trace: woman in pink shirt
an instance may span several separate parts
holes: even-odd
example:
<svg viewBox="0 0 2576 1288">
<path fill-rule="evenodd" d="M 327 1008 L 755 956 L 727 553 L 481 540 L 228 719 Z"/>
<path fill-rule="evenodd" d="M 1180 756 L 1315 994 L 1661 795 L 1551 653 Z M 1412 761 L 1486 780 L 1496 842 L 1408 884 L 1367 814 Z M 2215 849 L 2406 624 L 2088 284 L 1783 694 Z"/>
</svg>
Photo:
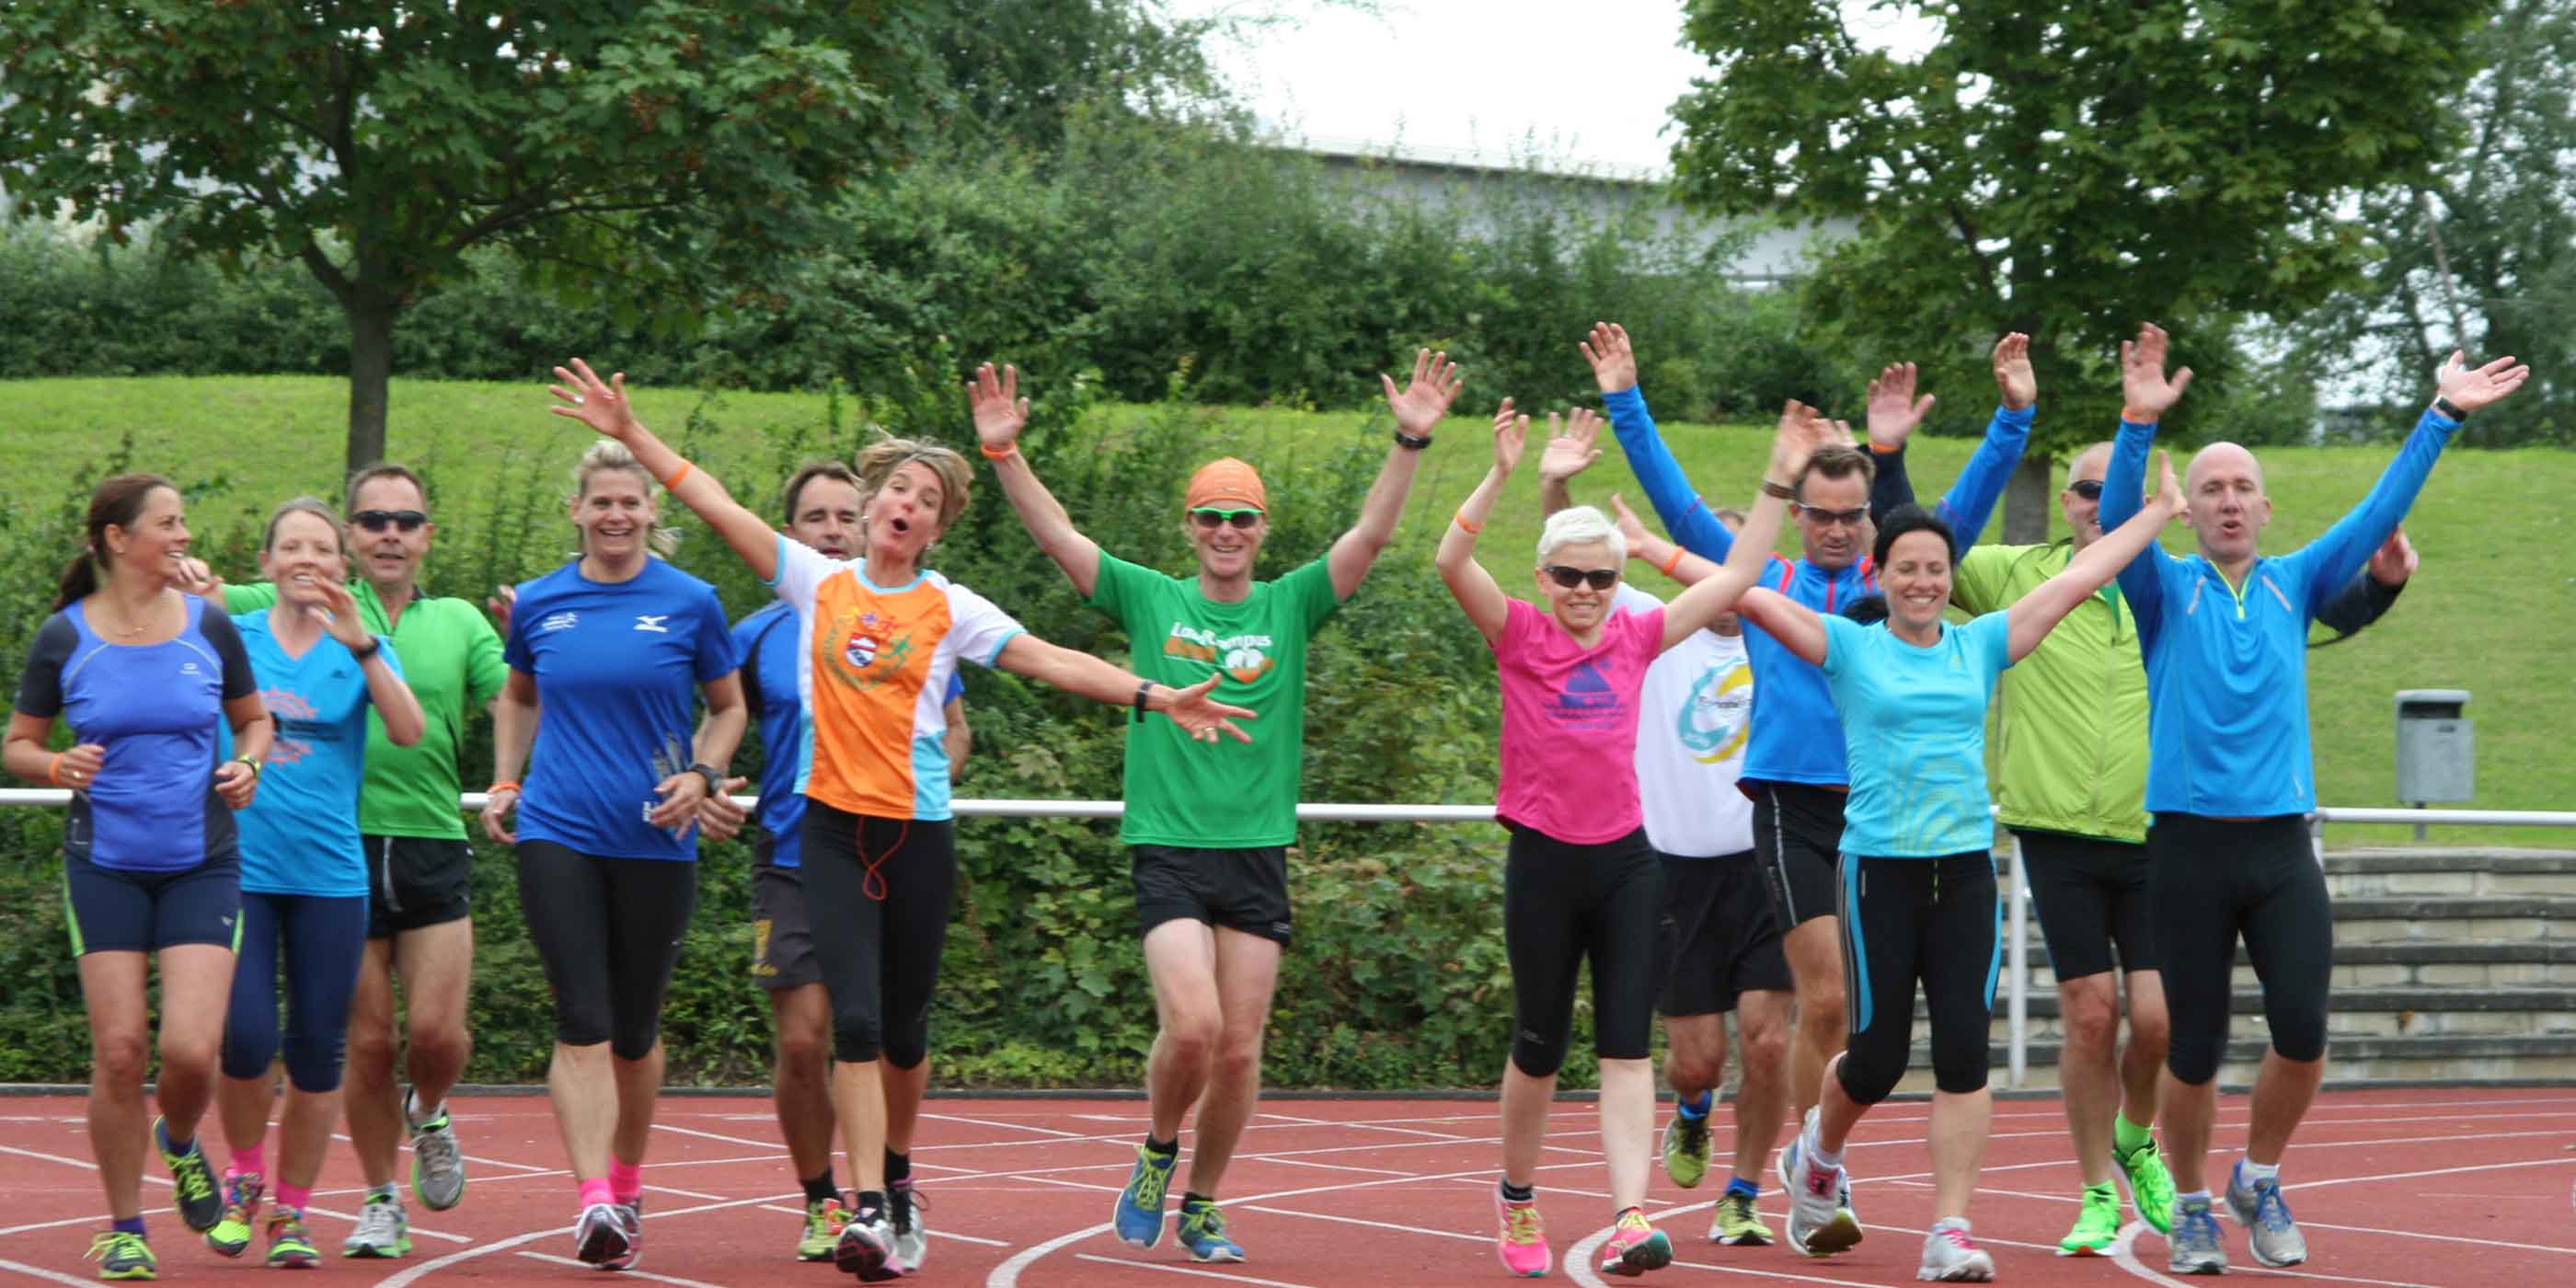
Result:
<svg viewBox="0 0 2576 1288">
<path fill-rule="evenodd" d="M 1661 652 L 1711 624 L 1752 584 L 1774 547 L 1791 480 L 1815 446 L 1835 440 L 1836 426 L 1793 401 L 1782 416 L 1763 490 L 1725 567 L 1658 610 L 1638 615 L 1612 607 L 1626 544 L 1610 520 L 1592 507 L 1571 507 L 1550 518 L 1539 542 L 1534 584 L 1549 610 L 1509 597 L 1473 556 L 1477 535 L 1520 457 L 1530 420 L 1505 400 L 1494 421 L 1494 466 L 1459 510 L 1436 555 L 1441 577 L 1496 655 L 1504 712 L 1497 814 L 1510 833 L 1505 870 L 1505 937 L 1514 986 L 1515 1040 L 1501 1088 L 1504 1173 L 1497 1199 L 1499 1258 L 1514 1275 L 1543 1276 L 1551 1262 L 1532 1187 L 1557 1074 L 1568 1048 L 1576 971 L 1588 957 L 1594 982 L 1601 1127 L 1616 1218 L 1599 1267 L 1605 1274 L 1634 1275 L 1669 1264 L 1672 1246 L 1643 1215 L 1653 1123 L 1654 1075 L 1648 1058 L 1659 928 L 1659 869 L 1645 837 L 1634 765 L 1638 696 L 1648 664 Z M 1580 408 L 1572 413 L 1578 435 L 1596 415 Z"/>
</svg>

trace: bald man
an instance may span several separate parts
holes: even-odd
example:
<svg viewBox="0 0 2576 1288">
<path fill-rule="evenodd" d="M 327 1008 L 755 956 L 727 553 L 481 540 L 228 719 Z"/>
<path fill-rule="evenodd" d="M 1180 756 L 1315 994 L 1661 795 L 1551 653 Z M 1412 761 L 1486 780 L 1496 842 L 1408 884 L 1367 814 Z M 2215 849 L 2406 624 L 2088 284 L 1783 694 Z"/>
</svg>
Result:
<svg viewBox="0 0 2576 1288">
<path fill-rule="evenodd" d="M 2311 620 L 2397 528 L 2447 441 L 2468 415 L 2512 393 L 2530 374 L 2507 357 L 2472 369 L 2455 353 L 2438 374 L 2439 394 L 2365 500 L 2313 542 L 2286 556 L 2263 557 L 2257 546 L 2272 509 L 2255 456 L 2235 443 L 2213 443 L 2191 459 L 2184 484 L 2197 553 L 2179 558 L 2152 546 L 2120 573 L 2121 595 L 2134 613 L 2149 695 L 2147 794 L 2151 917 L 2172 1024 L 2160 1099 L 2175 1189 L 2168 1263 L 2175 1273 L 2222 1274 L 2227 1259 L 2204 1172 L 2219 1069 L 2228 1035 L 2233 957 L 2240 935 L 2261 986 L 2270 1040 L 2254 1089 L 2248 1149 L 2227 1182 L 2227 1203 L 2262 1266 L 2302 1263 L 2308 1251 L 2279 1188 L 2281 1157 L 2323 1078 L 2332 941 L 2330 901 L 2304 823 L 2315 807 L 2304 648 Z M 2157 423 L 2190 383 L 2188 367 L 2166 375 L 2167 336 L 2151 324 L 2121 350 L 2126 408 L 2103 483 L 2099 523 L 2114 527 L 2138 511 Z"/>
</svg>

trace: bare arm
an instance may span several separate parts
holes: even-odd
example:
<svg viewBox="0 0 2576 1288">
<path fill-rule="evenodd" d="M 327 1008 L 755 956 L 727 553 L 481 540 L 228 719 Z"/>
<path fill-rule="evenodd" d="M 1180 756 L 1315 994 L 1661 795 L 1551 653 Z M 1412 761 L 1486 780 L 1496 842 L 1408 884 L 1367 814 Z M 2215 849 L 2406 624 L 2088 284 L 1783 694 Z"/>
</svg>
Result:
<svg viewBox="0 0 2576 1288">
<path fill-rule="evenodd" d="M 255 692 L 237 698 L 225 699 L 223 708 L 234 735 L 234 757 L 218 767 L 215 776 L 216 791 L 229 807 L 237 811 L 248 807 L 254 797 L 259 775 L 251 766 L 265 764 L 272 744 L 274 724 L 261 696 Z"/>
<path fill-rule="evenodd" d="M 1208 694 L 1223 677 L 1220 672 L 1182 690 L 1148 681 L 1089 654 L 1068 650 L 1024 632 L 1011 637 L 994 661 L 998 668 L 1112 705 L 1128 706 L 1142 685 L 1146 694 L 1146 709 L 1164 714 L 1200 741 L 1213 741 L 1221 732 L 1247 743 L 1251 739 L 1232 720 L 1255 718 L 1251 710 L 1213 701 Z"/>
<path fill-rule="evenodd" d="M 748 713 L 738 672 L 730 672 L 701 686 L 707 708 L 692 743 L 692 761 L 721 768 L 731 760 L 746 726 Z M 664 798 L 647 816 L 650 824 L 683 835 L 701 813 L 714 785 L 693 769 L 683 768 L 657 783 L 654 790 Z"/>
<path fill-rule="evenodd" d="M 970 755 L 972 744 L 972 735 L 964 699 L 960 697 L 945 704 L 942 714 L 947 726 L 942 739 L 943 749 L 948 759 L 952 777 Z"/>
<path fill-rule="evenodd" d="M 1713 575 L 1697 581 L 1671 603 L 1665 617 L 1663 648 L 1668 649 L 1712 623 L 1758 581 L 1775 548 L 1786 507 L 1785 494 L 1816 448 L 1849 437 L 1848 428 L 1830 422 L 1814 409 L 1791 400 L 1783 409 L 1764 482 L 1723 566 Z"/>
<path fill-rule="evenodd" d="M 536 731 L 540 714 L 537 688 L 533 675 L 513 668 L 501 693 L 494 699 L 494 789 L 490 792 L 481 818 L 487 835 L 496 842 L 515 844 L 515 830 L 506 822 L 520 796 L 517 780 L 524 768 Z"/>
<path fill-rule="evenodd" d="M 104 746 L 84 743 L 58 755 L 47 748 L 55 720 L 12 710 L 5 740 L 0 740 L 0 768 L 21 779 L 41 786 L 85 787 L 94 781 L 104 759 Z"/>
<path fill-rule="evenodd" d="M 2164 526 L 2184 509 L 2184 499 L 2168 454 L 2159 451 L 2161 482 L 2158 496 L 2125 521 L 2075 556 L 2064 570 L 2039 585 L 2008 607 L 2008 657 L 2016 662 L 2031 652 L 2070 611 L 2111 581 L 2152 544 Z"/>
<path fill-rule="evenodd" d="M 1489 646 L 1499 635 L 1508 620 L 1508 599 L 1493 578 L 1474 558 L 1477 537 L 1502 487 L 1516 467 L 1527 436 L 1528 416 L 1515 414 L 1510 398 L 1504 399 L 1493 421 L 1494 465 L 1461 506 L 1453 523 L 1445 529 L 1434 562 L 1443 581 Z"/>
<path fill-rule="evenodd" d="M 1736 609 L 1747 620 L 1761 627 L 1801 659 L 1820 667 L 1825 660 L 1828 638 L 1824 624 L 1815 611 L 1768 588 L 1756 587 L 1743 592 Z"/>
<path fill-rule="evenodd" d="M 666 486 L 673 498 L 685 505 L 716 531 L 763 582 L 775 581 L 778 533 L 765 520 L 733 499 L 711 472 L 695 467 L 638 422 L 627 399 L 622 372 L 603 383 L 582 358 L 574 358 L 571 369 L 554 368 L 558 383 L 548 388 L 562 403 L 549 409 L 555 414 L 570 417 L 629 448 L 643 467 Z"/>
<path fill-rule="evenodd" d="M 382 723 L 388 742 L 400 747 L 416 746 L 425 729 L 425 716 L 412 690 L 363 626 L 361 615 L 353 596 L 343 585 L 327 584 L 322 587 L 326 611 L 313 613 L 331 636 L 354 654 L 365 653 L 361 666 L 370 702 Z"/>
<path fill-rule="evenodd" d="M 1060 567 L 1080 595 L 1089 600 L 1096 586 L 1101 552 L 1097 544 L 1077 529 L 1061 505 L 1041 483 L 1015 444 L 1028 419 L 1028 399 L 1018 396 L 1016 367 L 1006 365 L 999 374 L 986 362 L 968 386 L 970 409 L 978 438 L 1008 501 L 1042 552 Z"/>
<path fill-rule="evenodd" d="M 1337 600 L 1349 598 L 1392 538 L 1419 466 L 1422 449 L 1405 447 L 1401 441 L 1391 447 L 1352 527 L 1335 541 L 1328 555 L 1327 567 Z M 1398 436 L 1427 444 L 1462 386 L 1455 365 L 1442 353 L 1420 350 L 1408 385 L 1399 393 L 1390 376 L 1380 374 Z"/>
</svg>

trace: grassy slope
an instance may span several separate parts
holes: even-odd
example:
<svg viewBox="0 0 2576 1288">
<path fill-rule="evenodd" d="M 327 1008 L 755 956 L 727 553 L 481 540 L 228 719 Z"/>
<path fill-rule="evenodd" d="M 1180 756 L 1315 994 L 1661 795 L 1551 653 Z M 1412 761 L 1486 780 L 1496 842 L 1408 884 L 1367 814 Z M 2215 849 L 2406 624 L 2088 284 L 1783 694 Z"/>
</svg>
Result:
<svg viewBox="0 0 2576 1288">
<path fill-rule="evenodd" d="M 2312 654 L 2312 714 L 2321 800 L 2351 806 L 2393 804 L 2393 691 L 2406 687 L 2470 688 L 2479 737 L 2479 808 L 2576 809 L 2576 760 L 2563 735 L 2576 724 L 2576 681 L 2553 660 L 2576 631 L 2576 580 L 2564 571 L 2565 498 L 2576 493 L 2576 455 L 2537 450 L 2452 453 L 2437 471 L 2408 523 L 2425 567 L 2396 610 L 2361 639 Z M 261 377 L 35 381 L 0 384 L 0 494 L 15 503 L 50 493 L 69 465 L 131 431 L 138 461 L 194 476 L 228 470 L 239 486 L 214 506 L 216 522 L 251 514 L 299 490 L 333 495 L 342 452 L 345 385 L 322 378 Z M 433 465 L 451 490 L 475 460 L 558 474 L 585 441 L 567 422 L 547 416 L 539 387 L 395 382 L 389 436 L 399 457 Z M 2364 494 L 2394 449 L 2357 447 L 2272 452 L 2266 457 L 2277 514 L 2266 545 L 2284 551 L 2314 536 Z M 1271 470 L 1291 468 L 1307 447 L 1383 430 L 1383 417 L 1246 408 L 1226 415 L 1226 441 L 1209 445 Z M 1461 416 L 1444 431 L 1421 475 L 1398 541 L 1426 552 L 1489 460 L 1482 420 Z M 1666 425 L 1667 439 L 1712 503 L 1742 502 L 1768 445 L 1766 427 Z M 1481 554 L 1509 589 L 1524 595 L 1538 523 L 1534 469 L 1526 464 L 1485 535 Z M 820 397 L 729 394 L 706 413 L 727 431 L 820 423 Z M 1927 493 L 1948 486 L 1972 444 L 1962 439 L 1925 439 L 1914 452 L 1913 477 Z M 755 436 L 717 438 L 706 463 L 768 486 L 769 451 Z M 1579 500 L 1618 491 L 1643 510 L 1643 499 L 1615 447 L 1575 488 Z M 647 422 L 674 431 L 699 400 L 693 392 L 645 390 L 637 398 Z M 2436 832 L 2437 840 L 2568 845 L 2576 834 L 2526 828 Z M 441 497 L 448 535 L 458 537 L 491 502 L 491 490 Z M 2337 844 L 2403 840 L 2404 829 L 2338 828 Z M 1108 408 L 1097 419 L 1111 431 L 1131 409 Z M 1640 584 L 1667 593 L 1671 585 L 1640 568 Z M 962 422 L 941 431 L 963 445 Z"/>
</svg>

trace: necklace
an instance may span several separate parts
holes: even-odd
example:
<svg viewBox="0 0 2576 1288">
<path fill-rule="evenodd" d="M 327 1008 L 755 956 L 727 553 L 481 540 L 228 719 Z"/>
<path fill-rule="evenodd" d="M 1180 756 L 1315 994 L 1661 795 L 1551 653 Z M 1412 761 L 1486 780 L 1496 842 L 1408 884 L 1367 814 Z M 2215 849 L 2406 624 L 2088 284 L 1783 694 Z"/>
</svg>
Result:
<svg viewBox="0 0 2576 1288">
<path fill-rule="evenodd" d="M 150 624 L 148 620 L 115 632 L 118 638 L 128 638 L 139 635 L 145 631 Z M 152 606 L 157 606 L 158 598 L 156 597 Z M 149 612 L 151 607 L 147 607 L 145 611 Z"/>
</svg>

